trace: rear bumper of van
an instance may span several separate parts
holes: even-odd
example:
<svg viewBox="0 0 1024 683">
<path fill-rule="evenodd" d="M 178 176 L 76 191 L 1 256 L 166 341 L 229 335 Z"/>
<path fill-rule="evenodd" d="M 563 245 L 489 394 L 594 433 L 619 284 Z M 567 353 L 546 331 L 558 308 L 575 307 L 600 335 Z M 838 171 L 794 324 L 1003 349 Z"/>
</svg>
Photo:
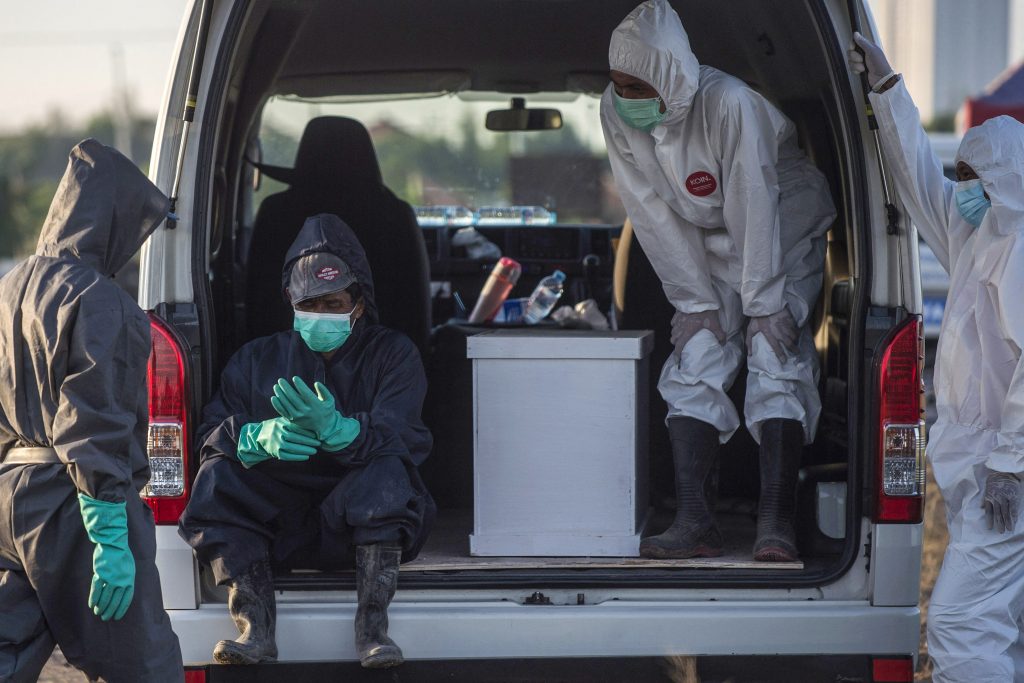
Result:
<svg viewBox="0 0 1024 683">
<path fill-rule="evenodd" d="M 874 655 L 917 656 L 920 618 L 918 607 L 874 607 L 864 602 L 653 602 L 613 600 L 602 604 L 576 606 L 524 605 L 508 602 L 446 603 L 442 602 L 394 603 L 389 610 L 391 635 L 409 660 L 556 658 L 766 655 Z M 278 606 L 277 636 L 280 662 L 350 662 L 356 659 L 353 638 L 354 603 L 285 603 Z M 186 663 L 209 664 L 213 647 L 217 640 L 236 637 L 237 632 L 222 603 L 193 610 L 168 610 Z"/>
<path fill-rule="evenodd" d="M 508 683 L 512 682 L 605 683 L 648 683 L 690 681 L 781 683 L 826 683 L 912 680 L 913 663 L 910 659 L 885 661 L 891 670 L 893 664 L 904 673 L 903 677 L 874 678 L 878 659 L 867 655 L 804 656 L 739 656 L 687 658 L 683 657 L 534 659 L 408 661 L 401 667 L 385 671 L 363 669 L 355 662 L 278 663 L 253 667 L 211 665 L 196 668 L 202 672 L 202 683 L 267 683 L 274 681 L 313 683 L 344 681 L 351 683 L 407 682 L 414 683 Z"/>
</svg>

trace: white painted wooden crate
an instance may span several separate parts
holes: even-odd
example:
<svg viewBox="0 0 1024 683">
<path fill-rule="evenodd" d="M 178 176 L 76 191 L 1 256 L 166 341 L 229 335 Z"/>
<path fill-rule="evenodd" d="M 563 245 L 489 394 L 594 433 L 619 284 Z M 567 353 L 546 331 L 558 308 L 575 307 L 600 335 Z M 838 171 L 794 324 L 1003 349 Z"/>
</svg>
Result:
<svg viewBox="0 0 1024 683">
<path fill-rule="evenodd" d="M 648 409 L 647 400 L 647 358 L 654 343 L 651 331 L 608 331 L 516 329 L 487 331 L 468 338 L 467 353 L 474 365 L 474 530 L 470 537 L 470 553 L 477 556 L 637 556 L 639 541 L 648 513 L 647 474 Z"/>
</svg>

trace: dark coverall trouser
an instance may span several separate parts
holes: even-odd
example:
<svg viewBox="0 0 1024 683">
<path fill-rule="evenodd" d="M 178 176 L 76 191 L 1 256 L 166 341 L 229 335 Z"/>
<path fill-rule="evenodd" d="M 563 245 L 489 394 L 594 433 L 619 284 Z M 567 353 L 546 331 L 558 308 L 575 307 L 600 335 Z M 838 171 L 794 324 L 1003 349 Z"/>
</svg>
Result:
<svg viewBox="0 0 1024 683">
<path fill-rule="evenodd" d="M 23 682 L 35 681 L 57 643 L 69 662 L 94 679 L 101 678 L 109 683 L 182 682 L 184 677 L 178 640 L 163 607 L 159 579 L 155 563 L 156 547 L 152 514 L 138 496 L 128 496 L 127 507 L 129 542 L 137 568 L 133 601 L 122 620 L 104 622 L 89 609 L 87 601 L 91 586 L 93 543 L 88 539 L 82 522 L 77 493 L 63 465 L 0 465 L 0 681 Z"/>
<path fill-rule="evenodd" d="M 201 466 L 180 525 L 181 536 L 195 549 L 200 562 L 211 567 L 217 584 L 226 584 L 259 560 L 268 557 L 276 567 L 327 568 L 352 567 L 355 545 L 389 542 L 402 544 L 404 562 L 414 558 L 422 545 L 433 519 L 433 503 L 426 491 L 417 491 L 403 462 L 395 456 L 381 456 L 360 467 L 323 469 L 314 462 L 302 463 L 267 461 L 247 469 L 237 461 L 226 458 L 207 459 Z"/>
</svg>

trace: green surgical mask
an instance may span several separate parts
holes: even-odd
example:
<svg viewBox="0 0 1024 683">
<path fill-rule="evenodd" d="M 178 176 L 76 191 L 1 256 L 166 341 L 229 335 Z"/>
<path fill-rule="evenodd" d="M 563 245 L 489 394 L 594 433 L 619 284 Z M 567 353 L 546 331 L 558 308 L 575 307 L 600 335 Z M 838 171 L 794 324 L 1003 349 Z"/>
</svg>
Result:
<svg viewBox="0 0 1024 683">
<path fill-rule="evenodd" d="M 648 133 L 664 119 L 665 113 L 660 111 L 662 101 L 660 97 L 645 99 L 629 99 L 621 97 L 613 89 L 614 108 L 624 123 L 631 127 Z"/>
<path fill-rule="evenodd" d="M 333 314 L 306 312 L 295 309 L 293 327 L 300 335 L 309 348 L 314 351 L 324 353 L 333 351 L 341 347 L 350 336 L 352 324 L 351 313 L 343 314 Z"/>
</svg>

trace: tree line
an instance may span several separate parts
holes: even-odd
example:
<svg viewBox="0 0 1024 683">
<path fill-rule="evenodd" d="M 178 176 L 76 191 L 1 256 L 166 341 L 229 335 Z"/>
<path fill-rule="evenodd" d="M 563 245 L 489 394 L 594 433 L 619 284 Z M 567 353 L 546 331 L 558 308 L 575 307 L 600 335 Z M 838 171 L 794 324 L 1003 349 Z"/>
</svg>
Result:
<svg viewBox="0 0 1024 683">
<path fill-rule="evenodd" d="M 106 144 L 112 144 L 115 136 L 113 119 L 109 112 L 98 113 L 81 124 L 72 124 L 62 113 L 54 112 L 44 121 L 14 132 L 0 135 L 0 258 L 15 258 L 32 253 L 58 183 L 65 170 L 69 150 L 82 139 L 93 137 Z M 148 167 L 155 123 L 152 118 L 137 118 L 132 121 L 132 150 L 122 150 L 145 171 Z"/>
</svg>

